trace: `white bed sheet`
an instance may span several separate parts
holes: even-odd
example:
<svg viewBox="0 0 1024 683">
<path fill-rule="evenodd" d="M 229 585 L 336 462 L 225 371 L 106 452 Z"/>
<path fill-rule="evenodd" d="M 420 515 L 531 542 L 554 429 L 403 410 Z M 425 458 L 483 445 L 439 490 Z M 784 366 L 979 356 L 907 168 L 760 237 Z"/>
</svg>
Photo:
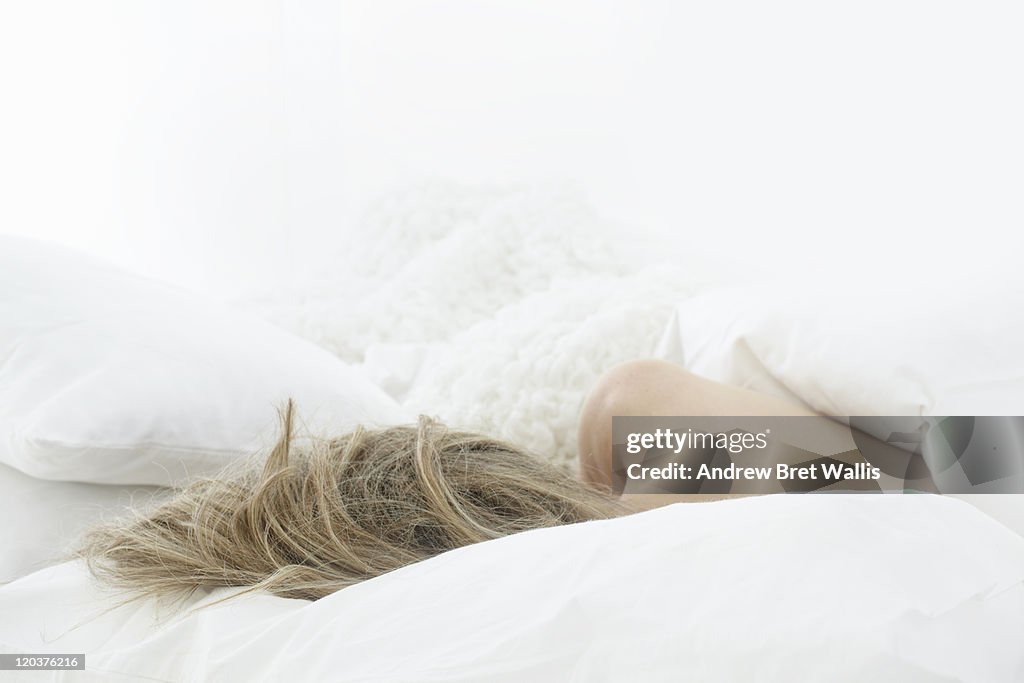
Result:
<svg viewBox="0 0 1024 683">
<path fill-rule="evenodd" d="M 6 465 L 0 463 L 0 547 L 0 583 L 8 582 L 38 569 L 61 561 L 83 529 L 92 524 L 124 513 L 130 508 L 140 508 L 167 492 L 157 487 L 118 485 L 106 485 L 53 481 L 34 478 Z"/>
</svg>

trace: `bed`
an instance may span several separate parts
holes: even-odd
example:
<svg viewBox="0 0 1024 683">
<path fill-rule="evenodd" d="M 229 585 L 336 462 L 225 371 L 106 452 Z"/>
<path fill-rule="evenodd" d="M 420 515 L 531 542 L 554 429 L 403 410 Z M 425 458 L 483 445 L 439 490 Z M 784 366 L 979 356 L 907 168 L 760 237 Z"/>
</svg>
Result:
<svg viewBox="0 0 1024 683">
<path fill-rule="evenodd" d="M 85 671 L 20 672 L 24 680 L 653 681 L 679 680 L 1016 681 L 1024 677 L 1024 505 L 1014 495 L 780 495 L 664 508 L 615 520 L 530 532 L 453 551 L 309 603 L 256 593 L 213 604 L 233 591 L 224 589 L 196 594 L 181 611 L 149 600 L 118 605 L 119 596 L 94 582 L 79 562 L 62 560 L 78 531 L 93 521 L 143 508 L 179 486 L 266 447 L 282 400 L 294 398 L 310 432 L 411 421 L 420 412 L 517 442 L 567 467 L 573 466 L 575 420 L 583 396 L 601 372 L 621 361 L 655 355 L 717 380 L 750 387 L 838 415 L 1024 414 L 1024 327 L 1012 308 L 1020 293 L 1009 289 L 984 299 L 925 286 L 896 296 L 885 286 L 808 291 L 783 280 L 770 286 L 716 280 L 716 272 L 624 257 L 628 253 L 654 253 L 601 223 L 582 202 L 512 190 L 471 198 L 436 194 L 417 214 L 439 217 L 429 232 L 393 216 L 363 231 L 372 236 L 290 291 L 254 292 L 226 303 L 204 300 L 52 245 L 0 237 L 0 491 L 5 519 L 0 594 L 0 653 L 86 653 Z"/>
</svg>

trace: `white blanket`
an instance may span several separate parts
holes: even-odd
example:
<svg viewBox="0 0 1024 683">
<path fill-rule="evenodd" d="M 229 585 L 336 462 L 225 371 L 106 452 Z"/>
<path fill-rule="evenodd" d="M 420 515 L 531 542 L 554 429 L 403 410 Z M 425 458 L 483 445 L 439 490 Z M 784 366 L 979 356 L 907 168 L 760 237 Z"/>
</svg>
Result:
<svg viewBox="0 0 1024 683">
<path fill-rule="evenodd" d="M 575 456 L 575 428 L 582 399 L 600 374 L 617 363 L 653 354 L 675 304 L 718 276 L 707 264 L 697 269 L 684 255 L 665 253 L 663 246 L 634 231 L 604 223 L 576 194 L 561 190 L 464 188 L 443 185 L 424 187 L 390 196 L 367 214 L 357 242 L 287 290 L 252 295 L 239 303 L 355 363 L 362 362 L 375 380 L 413 411 L 437 416 L 450 423 L 510 440 L 557 462 L 572 463 Z"/>
<path fill-rule="evenodd" d="M 182 615 L 160 614 L 151 601 L 108 610 L 111 597 L 91 585 L 82 567 L 71 563 L 37 573 L 0 589 L 0 648 L 7 652 L 85 652 L 88 671 L 55 676 L 32 672 L 24 680 L 110 681 L 139 679 L 185 681 L 279 680 L 520 682 L 669 681 L 956 681 L 986 683 L 1020 681 L 1024 667 L 1024 540 L 962 502 L 938 496 L 810 496 L 780 495 L 703 504 L 682 504 L 620 519 L 535 531 L 464 548 L 357 585 L 312 603 L 255 594 Z M 205 605 L 233 592 L 226 588 L 196 597 L 191 606 Z"/>
</svg>

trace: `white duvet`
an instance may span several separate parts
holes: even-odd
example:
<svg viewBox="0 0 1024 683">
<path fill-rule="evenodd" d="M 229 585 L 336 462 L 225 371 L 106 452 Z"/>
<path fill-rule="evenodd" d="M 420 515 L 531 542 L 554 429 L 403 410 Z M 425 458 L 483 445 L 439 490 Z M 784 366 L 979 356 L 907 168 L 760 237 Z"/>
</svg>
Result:
<svg viewBox="0 0 1024 683">
<path fill-rule="evenodd" d="M 964 503 L 939 496 L 780 496 L 697 504 L 681 504 L 615 520 L 534 531 L 461 549 L 358 585 L 312 603 L 254 594 L 183 614 L 160 613 L 150 601 L 109 610 L 110 596 L 91 585 L 81 565 L 65 564 L 31 575 L 0 590 L 0 647 L 7 652 L 86 652 L 87 671 L 50 675 L 68 681 L 164 680 L 176 681 L 311 680 L 395 682 L 402 681 L 780 681 L 1011 682 L 1024 677 L 1024 540 Z M 224 588 L 196 598 L 190 606 L 203 606 L 232 592 Z M 46 673 L 24 673 L 24 680 L 46 680 Z"/>
</svg>

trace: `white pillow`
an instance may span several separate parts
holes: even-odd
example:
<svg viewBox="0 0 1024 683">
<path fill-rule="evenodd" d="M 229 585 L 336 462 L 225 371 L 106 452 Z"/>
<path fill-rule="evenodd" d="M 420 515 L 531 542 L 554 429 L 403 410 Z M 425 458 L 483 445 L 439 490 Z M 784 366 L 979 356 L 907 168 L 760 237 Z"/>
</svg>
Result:
<svg viewBox="0 0 1024 683">
<path fill-rule="evenodd" d="M 680 504 L 624 518 L 532 531 L 464 548 L 378 577 L 311 603 L 256 593 L 201 610 L 170 615 L 152 600 L 110 609 L 113 597 L 96 587 L 78 563 L 45 569 L 0 589 L 0 651 L 86 653 L 84 680 L 269 680 L 518 682 L 607 681 L 911 681 L 1018 682 L 1024 666 L 1024 540 L 964 503 L 938 496 L 777 495 L 701 504 Z M 185 607 L 206 605 L 238 589 L 220 589 L 196 593 Z M 58 678 L 33 671 L 34 681 Z"/>
<path fill-rule="evenodd" d="M 657 354 L 708 378 L 800 401 L 821 412 L 840 416 L 895 415 L 1024 415 L 1024 317 L 1020 313 L 1024 297 L 1019 286 L 1011 288 L 924 285 L 904 286 L 869 285 L 859 281 L 849 285 L 795 283 L 714 289 L 679 304 Z"/>
<path fill-rule="evenodd" d="M 0 461 L 39 478 L 105 483 L 176 485 L 193 476 L 208 474 L 265 443 L 275 428 L 275 412 L 289 396 L 295 399 L 301 415 L 319 429 L 344 430 L 356 423 L 389 424 L 408 420 L 397 404 L 356 370 L 321 349 L 259 319 L 235 313 L 183 291 L 111 267 L 71 250 L 19 238 L 0 237 Z"/>
</svg>

